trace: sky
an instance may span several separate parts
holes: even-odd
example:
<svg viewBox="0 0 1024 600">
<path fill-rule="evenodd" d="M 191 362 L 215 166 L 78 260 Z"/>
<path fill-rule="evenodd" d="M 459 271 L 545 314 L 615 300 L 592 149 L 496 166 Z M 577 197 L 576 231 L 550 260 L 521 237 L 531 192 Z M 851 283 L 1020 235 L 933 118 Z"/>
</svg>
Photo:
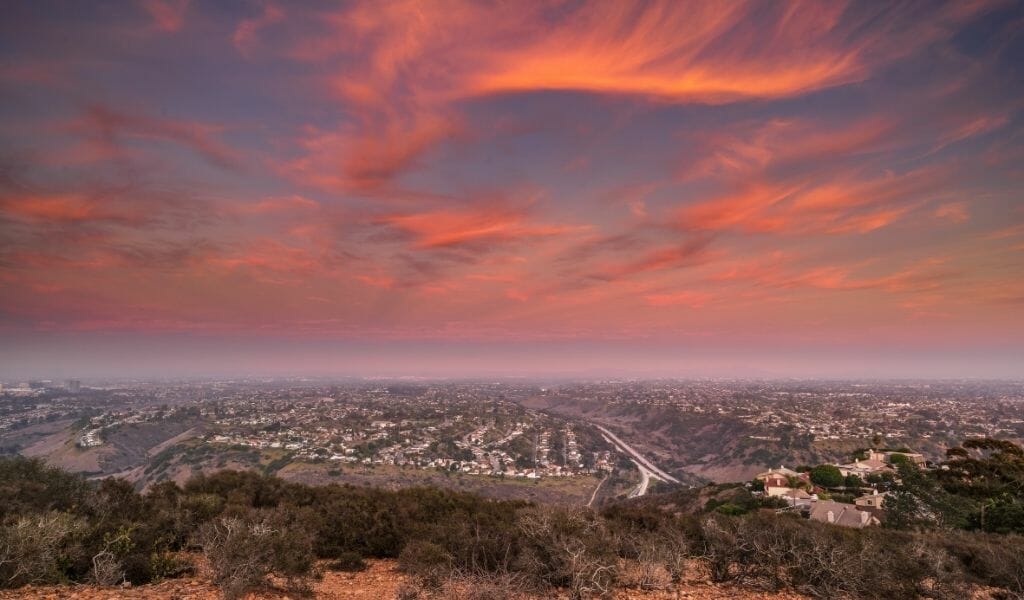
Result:
<svg viewBox="0 0 1024 600">
<path fill-rule="evenodd" d="M 174 376 L 231 374 L 699 376 L 1022 377 L 1024 368 L 1024 2 L 990 0 L 945 2 L 419 1 L 318 2 L 149 0 L 80 2 L 8 2 L 0 26 L 0 376 Z"/>
</svg>

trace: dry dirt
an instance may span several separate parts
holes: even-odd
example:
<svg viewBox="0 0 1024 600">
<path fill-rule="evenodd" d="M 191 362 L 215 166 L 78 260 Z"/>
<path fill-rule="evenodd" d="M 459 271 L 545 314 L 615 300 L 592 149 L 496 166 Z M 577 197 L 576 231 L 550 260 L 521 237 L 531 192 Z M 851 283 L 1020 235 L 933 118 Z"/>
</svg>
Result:
<svg viewBox="0 0 1024 600">
<path fill-rule="evenodd" d="M 201 578 L 184 578 L 155 584 L 126 588 L 102 588 L 91 585 L 30 587 L 0 592 L 0 600 L 219 600 L 221 596 L 212 584 Z M 406 579 L 398 572 L 394 561 L 368 561 L 369 569 L 358 573 L 325 572 L 322 580 L 316 583 L 313 595 L 305 597 L 276 590 L 267 590 L 250 594 L 245 600 L 276 600 L 312 598 L 319 600 L 389 600 L 395 598 L 398 588 Z M 694 583 L 684 585 L 678 589 L 650 592 L 622 590 L 615 597 L 621 600 L 799 600 L 804 596 L 785 593 L 762 593 L 733 587 Z"/>
</svg>

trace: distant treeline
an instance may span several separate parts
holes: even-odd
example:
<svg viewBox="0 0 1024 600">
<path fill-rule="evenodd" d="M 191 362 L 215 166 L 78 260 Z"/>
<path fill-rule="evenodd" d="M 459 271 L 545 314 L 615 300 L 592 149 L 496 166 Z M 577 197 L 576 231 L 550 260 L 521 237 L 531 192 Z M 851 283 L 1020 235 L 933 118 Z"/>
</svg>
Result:
<svg viewBox="0 0 1024 600">
<path fill-rule="evenodd" d="M 25 458 L 0 458 L 0 588 L 45 583 L 140 584 L 191 572 L 190 553 L 202 552 L 209 561 L 216 582 L 230 598 L 267 583 L 269 575 L 299 591 L 307 588 L 323 559 L 330 569 L 359 569 L 364 558 L 396 558 L 415 583 L 402 590 L 402 597 L 516 598 L 560 588 L 576 598 L 607 596 L 619 587 L 658 588 L 705 573 L 710 579 L 769 589 L 795 589 L 817 597 L 914 598 L 961 598 L 976 584 L 1002 589 L 1008 594 L 1024 595 L 1024 539 L 1019 534 L 1023 452 L 1008 442 L 979 439 L 952 450 L 946 468 L 925 472 L 900 464 L 901 485 L 893 488 L 893 507 L 885 528 L 848 530 L 779 513 L 759 500 L 734 501 L 726 512 L 720 502 L 693 507 L 700 490 L 679 491 L 637 501 L 617 502 L 598 511 L 577 507 L 538 506 L 430 488 L 391 490 L 335 485 L 307 486 L 256 473 L 227 471 L 193 478 L 182 487 L 167 481 L 140 495 L 128 482 L 112 479 L 93 482 Z"/>
</svg>

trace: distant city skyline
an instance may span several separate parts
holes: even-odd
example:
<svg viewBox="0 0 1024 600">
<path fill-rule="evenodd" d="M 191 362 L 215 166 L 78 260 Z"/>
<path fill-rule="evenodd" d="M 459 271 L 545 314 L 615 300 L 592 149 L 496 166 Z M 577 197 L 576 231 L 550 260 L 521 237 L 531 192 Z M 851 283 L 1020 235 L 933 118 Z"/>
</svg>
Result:
<svg viewBox="0 0 1024 600">
<path fill-rule="evenodd" d="M 303 2 L 198 3 L 185 0 L 126 0 L 98 3 L 52 1 L 11 3 L 0 27 L 0 378 L 181 377 L 227 375 L 778 377 L 1024 378 L 1024 5 L 1019 1 L 909 3 L 805 2 Z"/>
</svg>

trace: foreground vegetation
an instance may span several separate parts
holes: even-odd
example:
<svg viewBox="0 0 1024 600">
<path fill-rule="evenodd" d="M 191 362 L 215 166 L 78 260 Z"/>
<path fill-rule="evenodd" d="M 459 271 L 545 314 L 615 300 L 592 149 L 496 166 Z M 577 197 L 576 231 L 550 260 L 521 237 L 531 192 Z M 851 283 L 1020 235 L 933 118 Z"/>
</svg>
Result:
<svg viewBox="0 0 1024 600">
<path fill-rule="evenodd" d="M 363 558 L 395 558 L 417 584 L 401 592 L 406 597 L 450 597 L 507 598 L 559 588 L 576 598 L 606 596 L 623 587 L 660 588 L 702 572 L 713 580 L 766 589 L 793 589 L 818 597 L 909 598 L 965 598 L 971 585 L 990 586 L 1006 597 L 1024 597 L 1024 538 L 1013 533 L 1021 495 L 1020 447 L 989 441 L 969 443 L 952 451 L 948 468 L 925 474 L 901 465 L 902 484 L 894 489 L 893 513 L 886 528 L 847 530 L 777 513 L 755 499 L 732 496 L 725 511 L 721 500 L 692 503 L 702 491 L 677 492 L 608 506 L 601 510 L 531 505 L 427 488 L 392 491 L 334 485 L 311 487 L 260 474 L 227 471 L 194 478 L 183 486 L 163 482 L 142 496 L 126 482 L 110 479 L 94 483 L 28 459 L 0 457 L 0 587 L 83 581 L 109 586 L 126 581 L 136 584 L 182 575 L 192 568 L 182 551 L 204 553 L 217 584 L 230 599 L 267 583 L 269 577 L 296 592 L 307 590 L 321 560 L 335 569 L 359 569 Z M 986 501 L 980 496 L 979 485 L 993 493 Z"/>
</svg>

